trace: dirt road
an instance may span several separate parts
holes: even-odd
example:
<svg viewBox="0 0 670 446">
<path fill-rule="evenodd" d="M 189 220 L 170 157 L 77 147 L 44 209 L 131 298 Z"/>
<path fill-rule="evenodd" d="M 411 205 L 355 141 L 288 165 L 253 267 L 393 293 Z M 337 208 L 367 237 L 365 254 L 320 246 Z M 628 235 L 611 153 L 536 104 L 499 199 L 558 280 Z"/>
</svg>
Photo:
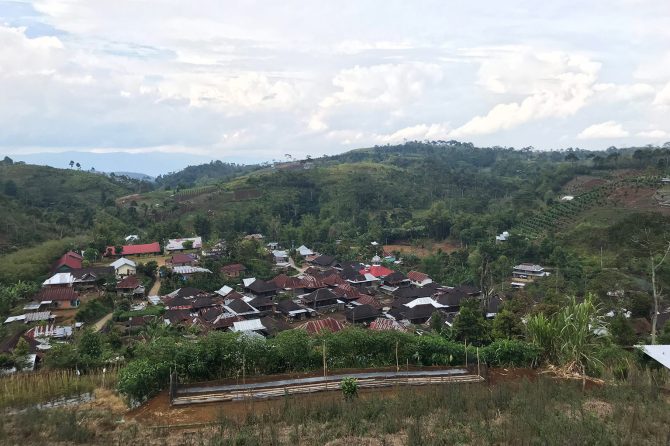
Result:
<svg viewBox="0 0 670 446">
<path fill-rule="evenodd" d="M 114 313 L 109 313 L 97 322 L 94 325 L 94 330 L 95 332 L 99 332 L 112 317 Z"/>
</svg>

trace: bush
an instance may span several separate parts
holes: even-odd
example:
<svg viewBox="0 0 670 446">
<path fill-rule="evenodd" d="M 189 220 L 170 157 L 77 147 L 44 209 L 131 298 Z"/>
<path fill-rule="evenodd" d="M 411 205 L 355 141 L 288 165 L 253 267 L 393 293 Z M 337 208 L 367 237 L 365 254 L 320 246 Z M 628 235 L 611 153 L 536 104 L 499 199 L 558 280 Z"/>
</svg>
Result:
<svg viewBox="0 0 670 446">
<path fill-rule="evenodd" d="M 80 308 L 75 317 L 75 321 L 84 322 L 88 324 L 96 322 L 108 313 L 113 310 L 113 302 L 111 298 L 107 297 L 92 300 L 83 304 Z"/>
<path fill-rule="evenodd" d="M 480 350 L 480 354 L 483 354 L 484 360 L 489 366 L 498 367 L 533 367 L 537 365 L 542 349 L 532 344 L 516 340 L 500 340 L 494 342 Z"/>
</svg>

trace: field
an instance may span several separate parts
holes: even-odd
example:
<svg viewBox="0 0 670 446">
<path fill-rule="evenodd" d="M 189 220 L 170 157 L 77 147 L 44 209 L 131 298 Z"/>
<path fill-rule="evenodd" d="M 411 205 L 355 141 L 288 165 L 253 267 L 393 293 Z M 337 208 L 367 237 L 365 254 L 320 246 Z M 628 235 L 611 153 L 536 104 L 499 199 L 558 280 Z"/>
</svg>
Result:
<svg viewBox="0 0 670 446">
<path fill-rule="evenodd" d="M 632 372 L 625 381 L 612 385 L 591 384 L 585 387 L 581 381 L 557 379 L 531 370 L 494 370 L 489 384 L 469 384 L 360 391 L 358 398 L 348 401 L 336 392 L 287 397 L 266 401 L 244 401 L 170 409 L 165 393 L 137 409 L 126 412 L 118 398 L 108 391 L 98 391 L 93 402 L 52 410 L 32 410 L 7 414 L 0 422 L 0 442 L 8 444 L 87 444 L 106 445 L 130 443 L 137 445 L 285 445 L 343 445 L 544 444 L 614 444 L 649 445 L 667 444 L 670 434 L 667 427 L 670 422 L 670 395 L 658 385 L 662 376 L 655 372 Z"/>
<path fill-rule="evenodd" d="M 417 246 L 408 244 L 392 244 L 383 246 L 384 252 L 391 253 L 396 251 L 413 255 L 421 258 L 426 257 L 441 250 L 446 253 L 450 253 L 459 249 L 458 245 L 454 243 L 446 241 L 438 242 L 429 242 L 431 241 L 422 243 Z"/>
</svg>

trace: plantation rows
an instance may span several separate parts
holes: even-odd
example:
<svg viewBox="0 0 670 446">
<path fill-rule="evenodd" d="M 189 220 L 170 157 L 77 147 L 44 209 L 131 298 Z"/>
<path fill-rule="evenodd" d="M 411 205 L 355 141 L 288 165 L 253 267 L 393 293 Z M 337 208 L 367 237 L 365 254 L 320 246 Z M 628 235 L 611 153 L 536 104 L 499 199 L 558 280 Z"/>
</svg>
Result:
<svg viewBox="0 0 670 446">
<path fill-rule="evenodd" d="M 203 186 L 194 188 L 184 189 L 175 192 L 173 196 L 176 198 L 188 198 L 197 196 L 206 193 L 213 191 L 217 187 L 209 185 L 210 186 Z"/>
<path fill-rule="evenodd" d="M 562 201 L 551 206 L 534 216 L 528 219 L 522 224 L 512 231 L 518 234 L 530 238 L 536 238 L 546 232 L 554 230 L 575 220 L 579 214 L 596 206 L 605 204 L 609 196 L 618 188 L 624 186 L 647 187 L 654 187 L 659 185 L 659 179 L 655 177 L 637 177 L 635 178 L 628 178 L 613 182 L 603 185 L 576 197 L 570 201 Z"/>
</svg>

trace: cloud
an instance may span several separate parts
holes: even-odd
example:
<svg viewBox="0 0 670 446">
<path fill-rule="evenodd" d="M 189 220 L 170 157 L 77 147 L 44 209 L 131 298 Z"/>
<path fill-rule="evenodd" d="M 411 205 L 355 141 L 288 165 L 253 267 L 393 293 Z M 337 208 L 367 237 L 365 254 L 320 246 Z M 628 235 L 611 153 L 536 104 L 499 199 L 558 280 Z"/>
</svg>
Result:
<svg viewBox="0 0 670 446">
<path fill-rule="evenodd" d="M 442 80 L 443 72 L 439 65 L 424 63 L 405 63 L 403 64 L 384 64 L 365 67 L 359 66 L 342 70 L 334 76 L 332 83 L 339 90 L 319 102 L 322 108 L 330 108 L 345 104 L 396 105 L 413 100 L 421 96 L 428 85 L 434 84 Z"/>
<path fill-rule="evenodd" d="M 668 132 L 661 130 L 657 129 L 653 129 L 655 130 L 642 131 L 637 133 L 636 135 L 640 137 L 652 139 L 661 139 L 670 138 L 670 134 Z"/>
<path fill-rule="evenodd" d="M 604 139 L 623 138 L 629 136 L 629 132 L 624 129 L 621 124 L 614 121 L 607 121 L 602 123 L 591 125 L 580 132 L 577 136 L 578 139 Z"/>
<path fill-rule="evenodd" d="M 526 48 L 501 53 L 491 61 L 483 62 L 479 82 L 495 93 L 523 94 L 527 96 L 520 101 L 501 103 L 493 107 L 488 113 L 474 117 L 451 133 L 453 137 L 488 134 L 510 129 L 525 123 L 550 117 L 563 118 L 573 115 L 583 108 L 593 93 L 593 87 L 600 69 L 600 64 L 584 56 L 557 52 L 538 53 Z M 510 76 L 506 68 L 511 66 L 516 73 Z M 487 54 L 490 50 L 484 50 L 479 54 Z"/>
<path fill-rule="evenodd" d="M 670 82 L 668 82 L 656 95 L 653 102 L 653 105 L 658 106 L 664 107 L 666 106 L 670 106 Z"/>
</svg>

